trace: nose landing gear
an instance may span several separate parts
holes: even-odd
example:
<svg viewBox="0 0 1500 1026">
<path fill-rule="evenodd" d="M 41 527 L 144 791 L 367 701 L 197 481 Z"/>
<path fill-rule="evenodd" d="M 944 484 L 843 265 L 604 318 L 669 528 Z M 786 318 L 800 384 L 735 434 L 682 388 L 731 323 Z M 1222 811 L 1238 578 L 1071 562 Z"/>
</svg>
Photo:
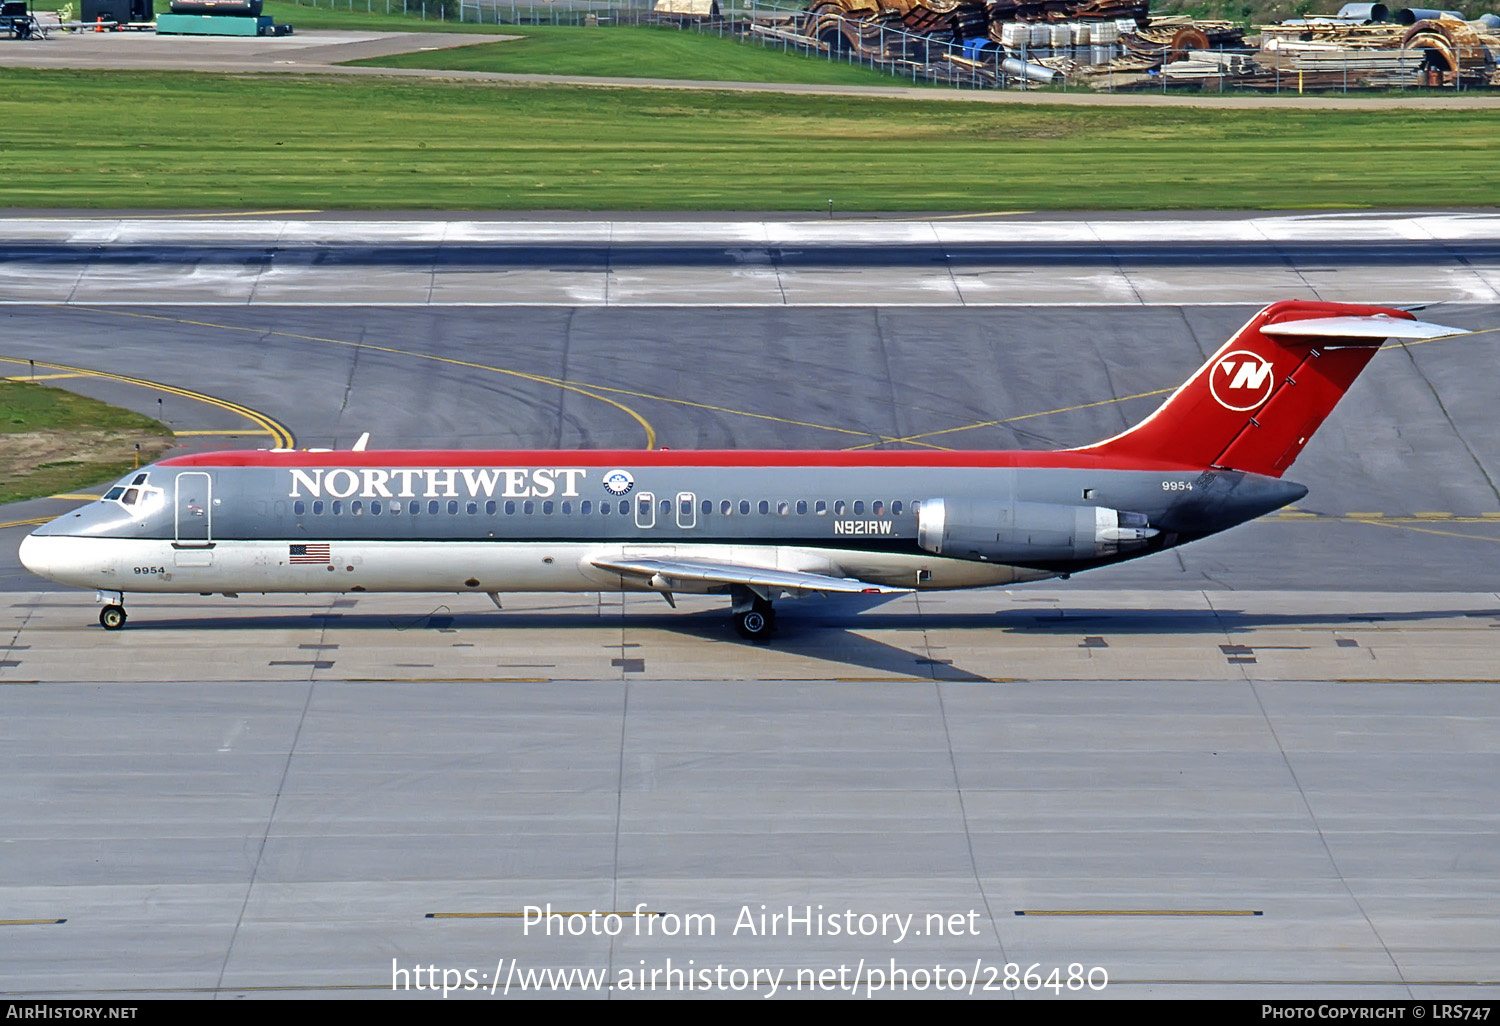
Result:
<svg viewBox="0 0 1500 1026">
<path fill-rule="evenodd" d="M 104 604 L 100 611 L 99 618 L 100 625 L 106 630 L 115 631 L 122 629 L 127 621 L 127 615 L 123 603 L 123 592 L 96 592 L 96 600 Z"/>
</svg>

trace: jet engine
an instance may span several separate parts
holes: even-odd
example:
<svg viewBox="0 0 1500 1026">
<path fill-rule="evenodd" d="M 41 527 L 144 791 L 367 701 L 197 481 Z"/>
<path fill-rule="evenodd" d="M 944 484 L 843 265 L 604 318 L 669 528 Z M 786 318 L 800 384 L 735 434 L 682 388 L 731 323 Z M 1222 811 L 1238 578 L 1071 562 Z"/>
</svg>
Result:
<svg viewBox="0 0 1500 1026">
<path fill-rule="evenodd" d="M 1072 561 L 1092 561 L 1141 548 L 1159 532 L 1149 526 L 1144 514 L 1099 507 L 1013 501 L 932 499 L 923 501 L 919 512 L 918 543 L 923 549 L 942 556 L 1027 566 Z"/>
</svg>

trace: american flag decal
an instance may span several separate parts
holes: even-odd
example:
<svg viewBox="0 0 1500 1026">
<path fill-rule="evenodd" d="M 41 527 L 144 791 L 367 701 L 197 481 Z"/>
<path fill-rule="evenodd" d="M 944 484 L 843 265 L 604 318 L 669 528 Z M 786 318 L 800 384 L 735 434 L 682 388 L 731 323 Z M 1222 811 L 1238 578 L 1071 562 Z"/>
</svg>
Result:
<svg viewBox="0 0 1500 1026">
<path fill-rule="evenodd" d="M 289 545 L 289 563 L 294 564 L 327 564 L 331 562 L 331 552 L 329 543 L 312 543 Z"/>
</svg>

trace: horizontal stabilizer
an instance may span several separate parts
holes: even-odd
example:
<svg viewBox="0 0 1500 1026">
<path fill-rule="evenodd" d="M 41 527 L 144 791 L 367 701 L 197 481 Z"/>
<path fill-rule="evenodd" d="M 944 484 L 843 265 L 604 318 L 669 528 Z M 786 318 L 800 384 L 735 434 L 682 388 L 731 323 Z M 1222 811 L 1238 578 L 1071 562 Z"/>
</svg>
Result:
<svg viewBox="0 0 1500 1026">
<path fill-rule="evenodd" d="M 1429 339 L 1465 333 L 1467 329 L 1456 328 L 1425 322 L 1392 318 L 1382 315 L 1368 316 L 1348 316 L 1295 320 L 1266 325 L 1260 329 L 1262 334 L 1272 336 L 1335 338 L 1403 339 Z"/>
<path fill-rule="evenodd" d="M 664 584 L 675 582 L 694 582 L 780 589 L 790 591 L 830 592 L 854 594 L 868 593 L 887 594 L 908 592 L 914 589 L 873 584 L 850 578 L 839 578 L 807 572 L 778 570 L 731 563 L 723 563 L 685 558 L 660 559 L 656 558 L 631 559 L 596 559 L 591 561 L 593 566 L 610 572 L 646 579 L 661 578 Z"/>
</svg>

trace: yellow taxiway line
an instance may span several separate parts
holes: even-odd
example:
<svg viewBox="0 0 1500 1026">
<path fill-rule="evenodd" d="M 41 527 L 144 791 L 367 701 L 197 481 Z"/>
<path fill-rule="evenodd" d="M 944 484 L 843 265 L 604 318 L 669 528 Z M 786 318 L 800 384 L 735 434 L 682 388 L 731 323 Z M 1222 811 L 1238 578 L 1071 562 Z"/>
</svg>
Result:
<svg viewBox="0 0 1500 1026">
<path fill-rule="evenodd" d="M 295 448 L 295 437 L 290 429 L 268 416 L 243 405 L 195 391 L 145 379 L 96 370 L 17 358 L 0 356 L 0 362 L 25 365 L 33 362 L 35 366 L 80 376 L 85 376 L 121 382 L 205 403 L 245 417 L 256 424 L 273 439 L 275 448 Z"/>
</svg>

